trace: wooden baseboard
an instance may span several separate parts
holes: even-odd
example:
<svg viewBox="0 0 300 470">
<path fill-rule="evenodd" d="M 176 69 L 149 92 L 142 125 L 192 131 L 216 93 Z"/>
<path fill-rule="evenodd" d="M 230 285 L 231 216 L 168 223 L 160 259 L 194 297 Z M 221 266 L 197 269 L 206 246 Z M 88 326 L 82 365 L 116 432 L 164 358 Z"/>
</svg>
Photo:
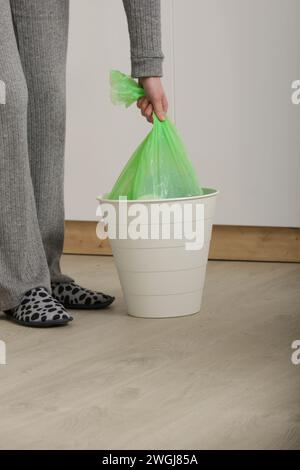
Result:
<svg viewBox="0 0 300 470">
<path fill-rule="evenodd" d="M 111 248 L 108 240 L 102 241 L 97 238 L 96 233 L 96 227 L 97 223 L 92 221 L 65 221 L 65 234 L 64 253 L 69 254 L 82 254 L 105 255 L 112 255 Z"/>
<path fill-rule="evenodd" d="M 294 262 L 300 262 L 300 228 L 270 227 L 239 226 L 219 225 L 215 225 L 213 228 L 212 238 L 209 255 L 209 259 L 230 260 Z M 108 239 L 105 241 L 100 241 L 95 234 L 96 222 L 86 221 L 66 221 L 66 225 L 64 253 L 75 254 L 112 255 Z"/>
<path fill-rule="evenodd" d="M 300 228 L 274 227 L 244 226 L 216 225 L 213 229 L 210 251 L 209 255 L 210 259 L 232 260 L 259 261 L 296 262 L 300 262 Z"/>
</svg>

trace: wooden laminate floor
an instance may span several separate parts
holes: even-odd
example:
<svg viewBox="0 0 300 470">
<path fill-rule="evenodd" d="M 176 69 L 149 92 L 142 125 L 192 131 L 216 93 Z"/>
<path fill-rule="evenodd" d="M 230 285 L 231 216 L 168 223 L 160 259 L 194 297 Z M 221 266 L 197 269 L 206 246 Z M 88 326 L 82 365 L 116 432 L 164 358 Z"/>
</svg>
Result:
<svg viewBox="0 0 300 470">
<path fill-rule="evenodd" d="M 63 260 L 64 270 L 88 287 L 103 290 L 116 295 L 117 299 L 113 307 L 106 311 L 74 312 L 75 320 L 70 326 L 45 330 L 25 328 L 8 322 L 4 315 L 0 313 L 0 339 L 7 343 L 7 365 L 0 365 L 0 449 L 134 449 L 138 448 L 161 449 L 242 449 L 293 449 L 300 448 L 300 367 L 291 363 L 291 343 L 300 337 L 300 264 L 286 264 L 213 261 L 209 263 L 202 312 L 190 317 L 160 320 L 135 319 L 127 316 L 113 260 L 109 257 L 77 256 L 66 255 Z"/>
</svg>

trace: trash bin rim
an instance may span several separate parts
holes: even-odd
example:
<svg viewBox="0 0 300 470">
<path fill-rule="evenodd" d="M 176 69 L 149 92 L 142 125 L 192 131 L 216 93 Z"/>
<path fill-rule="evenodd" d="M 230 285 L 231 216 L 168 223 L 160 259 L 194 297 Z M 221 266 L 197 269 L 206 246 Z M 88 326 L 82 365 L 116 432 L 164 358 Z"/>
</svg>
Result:
<svg viewBox="0 0 300 470">
<path fill-rule="evenodd" d="M 196 200 L 204 198 L 213 197 L 219 194 L 219 190 L 212 188 L 205 187 L 203 188 L 204 194 L 195 196 L 183 197 L 174 198 L 158 199 L 135 199 L 137 200 L 128 199 L 127 202 L 131 204 L 136 203 L 164 203 L 179 201 L 187 201 Z M 109 193 L 106 193 L 102 195 L 99 195 L 96 199 L 100 202 L 120 203 L 119 202 L 119 200 L 108 199 L 107 197 Z"/>
</svg>

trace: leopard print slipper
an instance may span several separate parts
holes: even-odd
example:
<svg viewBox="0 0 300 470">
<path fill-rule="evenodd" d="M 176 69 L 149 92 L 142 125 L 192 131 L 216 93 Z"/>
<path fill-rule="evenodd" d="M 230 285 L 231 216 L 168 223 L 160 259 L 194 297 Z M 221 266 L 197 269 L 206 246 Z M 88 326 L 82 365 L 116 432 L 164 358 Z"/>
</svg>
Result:
<svg viewBox="0 0 300 470">
<path fill-rule="evenodd" d="M 16 307 L 5 311 L 4 313 L 13 321 L 24 326 L 35 327 L 46 327 L 64 325 L 73 320 L 73 318 L 58 301 L 52 297 L 44 287 L 38 287 L 32 289 L 25 293 L 20 304 Z"/>
<path fill-rule="evenodd" d="M 52 296 L 59 302 L 67 309 L 82 309 L 86 310 L 97 309 L 102 309 L 107 307 L 113 302 L 115 298 L 111 296 L 101 293 L 92 291 L 88 289 L 82 287 L 78 285 L 74 282 L 70 282 L 64 283 L 58 282 L 51 284 L 52 290 Z"/>
</svg>

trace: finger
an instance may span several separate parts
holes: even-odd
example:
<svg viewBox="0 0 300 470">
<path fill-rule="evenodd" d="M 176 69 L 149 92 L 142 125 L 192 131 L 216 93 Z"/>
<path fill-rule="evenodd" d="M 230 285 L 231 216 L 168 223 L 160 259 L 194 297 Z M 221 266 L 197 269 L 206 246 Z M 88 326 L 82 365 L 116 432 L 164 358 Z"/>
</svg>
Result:
<svg viewBox="0 0 300 470">
<path fill-rule="evenodd" d="M 162 100 L 158 100 L 160 101 L 153 102 L 154 111 L 156 115 L 160 121 L 164 121 L 165 119 L 165 117 L 163 107 Z"/>
<path fill-rule="evenodd" d="M 144 100 L 141 107 L 141 111 L 144 116 L 145 116 L 146 110 L 151 103 L 150 103 L 148 99 Z"/>
<path fill-rule="evenodd" d="M 145 97 L 140 98 L 137 102 L 137 107 L 141 109 L 142 106 L 145 100 L 147 100 L 147 98 Z"/>
<path fill-rule="evenodd" d="M 168 108 L 168 101 L 166 95 L 164 95 L 162 99 L 163 110 L 165 114 L 166 112 L 167 114 Z"/>
<path fill-rule="evenodd" d="M 137 106 L 140 110 L 141 109 L 144 102 L 144 101 L 148 101 L 149 100 L 145 97 L 141 97 L 137 102 Z"/>
<path fill-rule="evenodd" d="M 152 115 L 153 113 L 153 107 L 151 103 L 150 103 L 146 109 L 145 112 L 145 116 L 148 121 L 152 123 L 153 121 Z"/>
</svg>

